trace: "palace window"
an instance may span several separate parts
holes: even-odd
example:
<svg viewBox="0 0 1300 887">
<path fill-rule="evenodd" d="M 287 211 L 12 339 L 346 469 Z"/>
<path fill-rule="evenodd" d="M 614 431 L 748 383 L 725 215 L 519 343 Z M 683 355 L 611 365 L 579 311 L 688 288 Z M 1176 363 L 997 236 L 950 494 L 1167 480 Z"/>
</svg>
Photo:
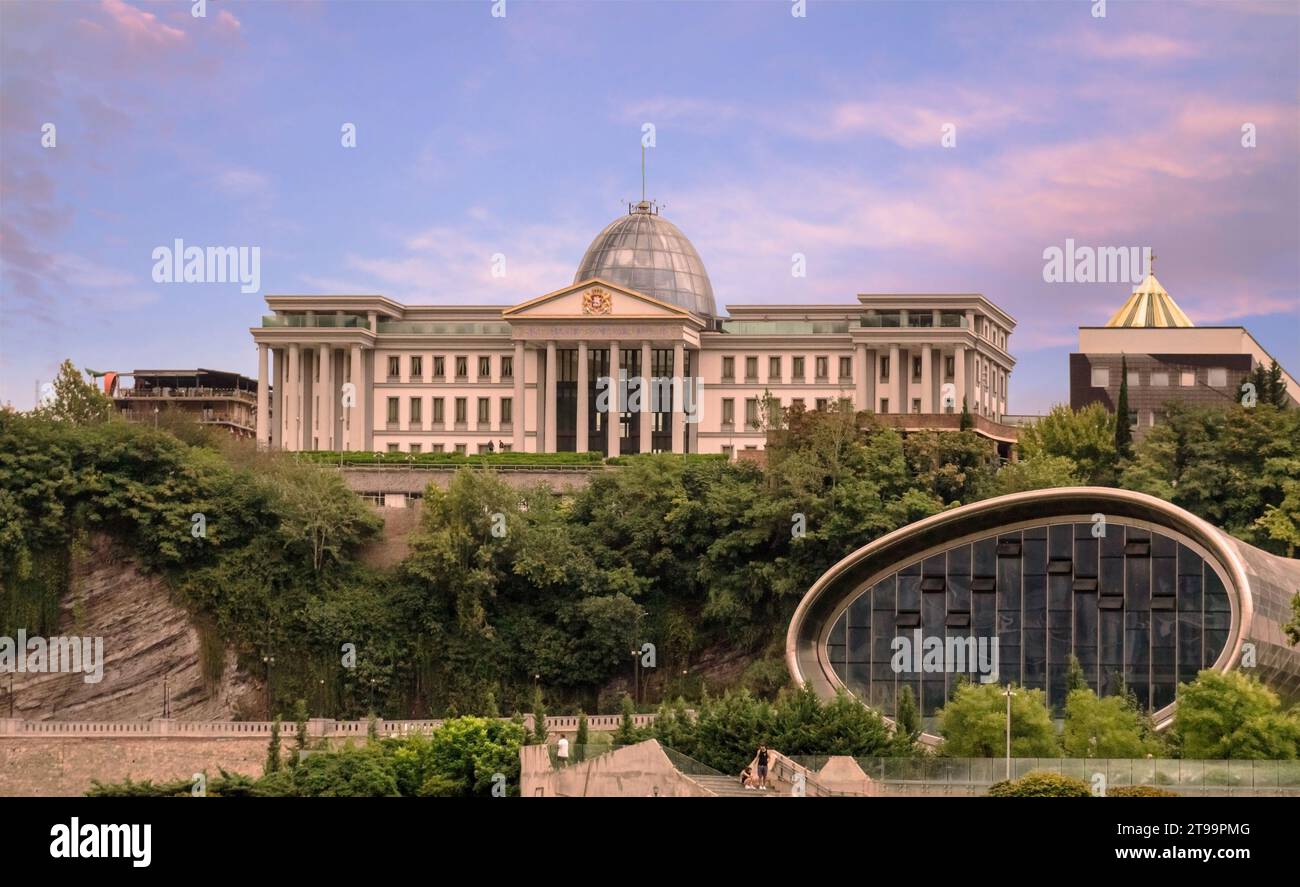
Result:
<svg viewBox="0 0 1300 887">
<path fill-rule="evenodd" d="M 730 382 L 734 381 L 734 357 L 728 356 L 722 357 L 722 382 Z"/>
<path fill-rule="evenodd" d="M 828 378 L 828 358 L 824 356 L 817 356 L 815 359 L 815 373 L 817 381 L 826 381 Z"/>
<path fill-rule="evenodd" d="M 755 356 L 747 356 L 745 359 L 745 382 L 758 382 L 758 358 Z"/>
<path fill-rule="evenodd" d="M 490 398 L 480 397 L 477 401 L 477 423 L 481 427 L 490 425 Z"/>
<path fill-rule="evenodd" d="M 388 371 L 387 373 L 389 381 L 397 380 L 400 376 L 400 357 L 396 355 L 388 356 Z"/>
<path fill-rule="evenodd" d="M 724 430 L 734 426 L 734 404 L 735 402 L 733 398 L 724 398 L 722 401 L 722 417 L 721 422 Z"/>
<path fill-rule="evenodd" d="M 455 375 L 458 380 L 463 380 L 467 378 L 467 356 L 456 356 L 455 361 Z"/>
<path fill-rule="evenodd" d="M 410 416 L 409 423 L 412 428 L 420 428 L 422 425 L 422 398 L 418 397 L 411 397 L 409 404 Z"/>
<path fill-rule="evenodd" d="M 478 360 L 478 378 L 481 380 L 490 379 L 491 373 L 491 360 L 490 356 L 480 356 Z"/>
<path fill-rule="evenodd" d="M 513 412 L 513 399 L 510 397 L 505 397 L 501 399 L 500 410 L 500 421 L 503 426 L 511 425 Z"/>
<path fill-rule="evenodd" d="M 445 358 L 441 356 L 434 356 L 433 363 L 434 370 L 433 374 L 435 379 L 441 379 L 445 378 Z"/>
<path fill-rule="evenodd" d="M 887 356 L 880 356 L 880 381 L 888 381 L 890 378 L 890 358 Z"/>
<path fill-rule="evenodd" d="M 757 398 L 747 398 L 745 403 L 746 413 L 746 424 L 747 428 L 752 429 L 758 427 L 759 423 L 759 415 L 758 406 L 759 402 Z"/>
<path fill-rule="evenodd" d="M 459 397 L 455 399 L 455 412 L 454 421 L 457 426 L 464 426 L 467 422 L 467 398 L 463 397 Z"/>
<path fill-rule="evenodd" d="M 414 355 L 409 358 L 409 376 L 412 381 L 422 381 L 423 375 L 423 367 L 422 356 L 418 355 Z"/>
<path fill-rule="evenodd" d="M 386 421 L 389 426 L 395 426 L 399 424 L 399 413 L 400 409 L 399 404 L 399 398 L 395 397 L 387 397 L 387 412 Z"/>
<path fill-rule="evenodd" d="M 839 359 L 839 380 L 842 382 L 852 378 L 852 358 L 841 356 Z"/>
<path fill-rule="evenodd" d="M 513 379 L 513 356 L 503 356 L 501 359 L 501 375 L 502 379 Z"/>
<path fill-rule="evenodd" d="M 801 383 L 805 381 L 805 357 L 794 357 L 792 360 L 792 376 L 791 381 Z"/>
<path fill-rule="evenodd" d="M 445 421 L 445 410 L 444 406 L 445 402 L 444 398 L 433 398 L 433 422 L 435 426 L 440 427 L 444 425 Z"/>
<path fill-rule="evenodd" d="M 782 374 L 782 358 L 779 356 L 771 356 L 769 360 L 768 381 L 777 383 L 781 382 Z"/>
</svg>

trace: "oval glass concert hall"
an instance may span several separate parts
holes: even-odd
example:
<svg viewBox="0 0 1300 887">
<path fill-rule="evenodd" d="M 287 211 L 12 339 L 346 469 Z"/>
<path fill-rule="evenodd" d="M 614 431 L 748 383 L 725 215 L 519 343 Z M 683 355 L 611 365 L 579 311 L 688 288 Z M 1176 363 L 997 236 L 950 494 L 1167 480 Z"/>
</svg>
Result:
<svg viewBox="0 0 1300 887">
<path fill-rule="evenodd" d="M 787 635 L 787 664 L 795 680 L 828 697 L 842 687 L 889 718 L 903 686 L 910 684 L 927 725 L 963 679 L 1042 689 L 1058 717 L 1066 697 L 1070 655 L 1078 658 L 1086 682 L 1101 695 L 1131 690 L 1160 727 L 1171 722 L 1178 686 L 1207 667 L 1225 671 L 1253 661 L 1253 672 L 1288 701 L 1300 697 L 1300 653 L 1289 646 L 1281 626 L 1291 618 L 1290 600 L 1300 586 L 1300 562 L 1264 553 L 1168 502 L 1141 494 L 1109 488 L 1059 488 L 1013 494 L 956 508 L 904 527 L 848 555 L 824 574 L 799 603 Z"/>
</svg>

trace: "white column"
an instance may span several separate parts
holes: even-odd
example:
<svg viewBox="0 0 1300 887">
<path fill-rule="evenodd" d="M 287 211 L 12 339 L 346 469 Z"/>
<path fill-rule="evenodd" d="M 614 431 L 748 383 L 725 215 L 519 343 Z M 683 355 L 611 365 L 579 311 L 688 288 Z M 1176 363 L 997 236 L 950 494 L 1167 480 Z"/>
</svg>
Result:
<svg viewBox="0 0 1300 887">
<path fill-rule="evenodd" d="M 922 364 L 921 385 L 921 412 L 927 414 L 934 412 L 932 394 L 932 373 L 931 366 L 932 356 L 931 345 L 926 343 L 919 346 Z"/>
<path fill-rule="evenodd" d="M 288 405 L 286 416 L 288 439 L 287 449 L 296 451 L 301 449 L 301 362 L 300 347 L 296 342 L 289 345 L 288 377 L 286 389 Z"/>
<path fill-rule="evenodd" d="M 959 414 L 962 410 L 964 401 L 968 398 L 965 362 L 965 347 L 961 344 L 954 346 L 954 377 L 955 397 L 954 412 Z"/>
<path fill-rule="evenodd" d="M 673 373 L 676 383 L 673 387 L 674 397 L 671 417 L 672 439 L 672 452 L 677 453 L 685 453 L 685 393 L 687 385 L 692 383 L 685 377 L 685 350 L 683 342 L 679 341 L 674 344 Z M 693 404 L 698 409 L 700 404 Z"/>
<path fill-rule="evenodd" d="M 620 455 L 621 406 L 619 396 L 619 383 L 620 343 L 612 340 L 609 344 L 610 354 L 609 366 L 610 378 L 610 386 L 608 390 L 607 437 L 607 456 L 612 458 Z"/>
<path fill-rule="evenodd" d="M 890 404 L 890 413 L 899 413 L 904 411 L 901 402 L 902 398 L 901 393 L 906 390 L 905 376 L 899 364 L 900 349 L 898 343 L 891 343 L 889 357 L 890 383 L 886 389 L 889 394 Z"/>
<path fill-rule="evenodd" d="M 349 427 L 347 436 L 350 442 L 351 451 L 362 451 L 365 447 L 365 388 L 363 368 L 364 363 L 361 345 L 353 345 L 351 353 L 350 379 L 354 393 L 354 404 L 347 411 Z"/>
<path fill-rule="evenodd" d="M 855 407 L 856 411 L 872 410 L 873 407 L 869 401 L 868 385 L 870 369 L 868 365 L 868 353 L 866 343 L 858 343 L 855 348 Z"/>
<path fill-rule="evenodd" d="M 334 400 L 332 345 L 325 343 L 318 345 L 318 356 L 320 381 L 319 385 L 320 431 L 320 447 L 324 450 L 333 450 Z"/>
<path fill-rule="evenodd" d="M 513 373 L 512 434 L 512 449 L 517 452 L 523 452 L 525 448 L 525 425 L 526 421 L 525 396 L 525 344 L 521 339 L 514 342 Z"/>
<path fill-rule="evenodd" d="M 558 375 L 556 342 L 550 339 L 546 344 L 546 372 L 544 453 L 556 453 L 557 435 L 557 387 Z"/>
<path fill-rule="evenodd" d="M 285 354 L 283 348 L 277 348 L 272 350 L 272 373 L 274 380 L 271 401 L 271 411 L 273 420 L 271 445 L 274 450 L 282 448 L 284 439 L 284 400 Z"/>
<path fill-rule="evenodd" d="M 578 341 L 577 368 L 576 443 L 575 448 L 577 452 L 586 452 L 589 448 L 589 391 L 588 368 L 588 351 L 586 341 Z"/>
<path fill-rule="evenodd" d="M 639 452 L 648 454 L 652 449 L 652 434 L 653 414 L 651 410 L 650 383 L 652 358 L 650 341 L 642 341 L 641 346 L 640 389 L 640 410 L 639 425 L 640 429 Z"/>
<path fill-rule="evenodd" d="M 256 449 L 267 449 L 269 445 L 267 438 L 269 426 L 269 388 L 270 382 L 268 369 L 268 346 L 264 343 L 258 343 L 258 378 L 256 428 Z"/>
</svg>

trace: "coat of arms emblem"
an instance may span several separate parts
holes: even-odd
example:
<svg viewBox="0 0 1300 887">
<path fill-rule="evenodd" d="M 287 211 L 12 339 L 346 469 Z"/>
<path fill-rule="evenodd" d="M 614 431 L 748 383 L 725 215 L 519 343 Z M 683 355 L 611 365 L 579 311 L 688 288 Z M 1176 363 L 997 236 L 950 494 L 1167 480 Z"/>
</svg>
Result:
<svg viewBox="0 0 1300 887">
<path fill-rule="evenodd" d="M 601 289 L 593 289 L 585 292 L 583 296 L 583 314 L 604 315 L 611 313 L 612 303 L 610 295 Z"/>
</svg>

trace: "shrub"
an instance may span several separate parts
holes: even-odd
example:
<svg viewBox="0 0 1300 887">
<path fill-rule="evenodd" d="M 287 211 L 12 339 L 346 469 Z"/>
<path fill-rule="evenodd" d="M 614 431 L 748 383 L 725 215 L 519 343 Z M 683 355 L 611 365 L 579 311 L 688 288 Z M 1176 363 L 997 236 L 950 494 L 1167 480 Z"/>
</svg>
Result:
<svg viewBox="0 0 1300 887">
<path fill-rule="evenodd" d="M 1048 771 L 1033 771 L 1016 780 L 998 782 L 991 786 L 987 796 L 996 797 L 1091 797 L 1090 785 L 1082 780 Z"/>
<path fill-rule="evenodd" d="M 1176 792 L 1147 785 L 1137 785 L 1133 786 L 1122 786 L 1107 790 L 1107 797 L 1180 797 Z"/>
</svg>

